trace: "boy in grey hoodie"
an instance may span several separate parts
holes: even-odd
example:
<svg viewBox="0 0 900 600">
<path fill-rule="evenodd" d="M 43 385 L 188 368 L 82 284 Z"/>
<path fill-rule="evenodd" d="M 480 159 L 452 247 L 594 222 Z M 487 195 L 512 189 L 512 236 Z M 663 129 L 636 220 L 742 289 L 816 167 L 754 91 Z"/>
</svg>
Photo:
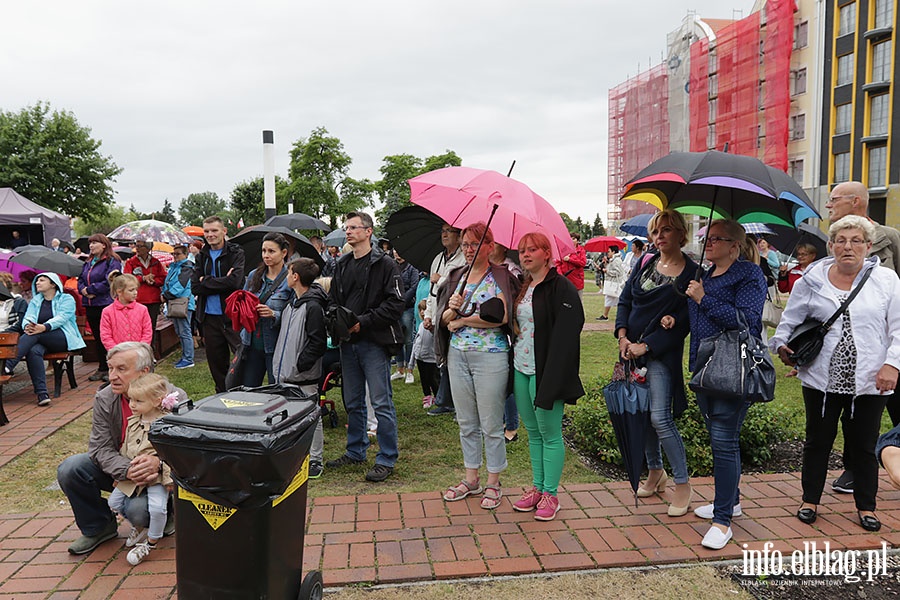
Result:
<svg viewBox="0 0 900 600">
<path fill-rule="evenodd" d="M 314 260 L 307 258 L 300 258 L 290 263 L 285 281 L 294 293 L 282 311 L 280 329 L 273 356 L 273 371 L 276 383 L 288 383 L 298 385 L 303 393 L 318 396 L 318 383 L 322 373 L 322 358 L 326 350 L 327 340 L 325 321 L 325 310 L 328 298 L 323 288 L 314 282 L 320 271 Z M 317 423 L 310 453 L 309 478 L 314 479 L 320 477 L 323 470 L 323 454 L 324 438 L 321 416 Z"/>
</svg>

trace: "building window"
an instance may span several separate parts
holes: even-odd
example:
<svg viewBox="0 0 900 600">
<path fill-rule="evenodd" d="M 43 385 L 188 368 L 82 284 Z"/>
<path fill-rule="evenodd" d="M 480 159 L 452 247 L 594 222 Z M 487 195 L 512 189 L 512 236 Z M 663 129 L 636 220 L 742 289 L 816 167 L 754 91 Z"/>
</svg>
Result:
<svg viewBox="0 0 900 600">
<path fill-rule="evenodd" d="M 803 21 L 803 22 L 796 24 L 794 28 L 794 49 L 800 49 L 805 48 L 808 44 L 808 21 Z"/>
<path fill-rule="evenodd" d="M 805 114 L 798 114 L 790 117 L 790 140 L 800 140 L 805 138 Z"/>
<path fill-rule="evenodd" d="M 716 73 L 709 75 L 708 88 L 708 98 L 715 98 L 718 94 L 718 78 Z"/>
<path fill-rule="evenodd" d="M 708 129 L 707 148 L 710 149 L 717 149 L 716 128 L 714 123 L 709 125 Z"/>
<path fill-rule="evenodd" d="M 794 72 L 792 96 L 806 93 L 807 77 L 807 68 L 801 68 Z"/>
<path fill-rule="evenodd" d="M 852 83 L 853 79 L 854 65 L 854 55 L 853 53 L 838 57 L 837 64 L 837 75 L 836 86 L 844 85 Z"/>
<path fill-rule="evenodd" d="M 765 91 L 765 81 L 759 81 L 758 86 L 758 110 L 765 110 L 765 98 L 766 100 Z"/>
<path fill-rule="evenodd" d="M 845 134 L 851 132 L 852 112 L 852 104 L 847 104 L 837 105 L 835 108 L 835 123 L 834 134 Z"/>
<path fill-rule="evenodd" d="M 852 3 L 841 7 L 839 13 L 839 25 L 838 36 L 841 36 L 855 32 L 856 26 L 856 4 Z"/>
<path fill-rule="evenodd" d="M 850 152 L 845 152 L 834 155 L 834 182 L 837 183 L 849 181 L 850 167 Z"/>
<path fill-rule="evenodd" d="M 718 98 L 713 98 L 709 100 L 709 122 L 715 123 L 717 119 L 717 112 Z"/>
<path fill-rule="evenodd" d="M 874 28 L 877 29 L 888 28 L 893 26 L 893 10 L 894 4 L 893 0 L 875 0 L 875 5 Z"/>
<path fill-rule="evenodd" d="M 788 172 L 793 179 L 800 185 L 803 186 L 804 168 L 804 159 L 800 158 L 789 160 L 788 168 Z"/>
<path fill-rule="evenodd" d="M 886 161 L 887 155 L 886 150 L 886 146 L 879 146 L 868 149 L 868 187 L 873 188 L 886 186 Z"/>
<path fill-rule="evenodd" d="M 870 108 L 870 127 L 869 136 L 888 135 L 888 128 L 889 94 L 882 94 L 877 96 L 872 97 Z"/>
<path fill-rule="evenodd" d="M 882 82 L 889 81 L 891 77 L 891 49 L 892 45 L 891 40 L 873 45 L 873 53 L 871 82 Z"/>
</svg>

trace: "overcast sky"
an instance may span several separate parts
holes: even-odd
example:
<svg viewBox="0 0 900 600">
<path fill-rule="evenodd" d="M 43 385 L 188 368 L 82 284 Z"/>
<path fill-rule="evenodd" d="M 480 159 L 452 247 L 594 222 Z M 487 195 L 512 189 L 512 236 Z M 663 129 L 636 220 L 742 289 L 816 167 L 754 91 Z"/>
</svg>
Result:
<svg viewBox="0 0 900 600">
<path fill-rule="evenodd" d="M 607 90 L 663 58 L 667 32 L 677 28 L 690 9 L 708 18 L 731 18 L 749 14 L 752 0 L 650 0 L 627 2 L 608 0 L 458 0 L 454 1 L 396 0 L 245 2 L 52 1 L 3 3 L 4 32 L 0 38 L 0 108 L 17 111 L 40 100 L 71 112 L 103 142 L 101 150 L 125 170 L 114 185 L 118 204 L 146 211 L 158 209 L 166 197 L 175 205 L 192 192 L 214 191 L 226 200 L 235 184 L 263 174 L 262 129 L 275 130 L 276 173 L 286 175 L 291 144 L 319 125 L 341 140 L 353 160 L 350 177 L 378 179 L 383 156 L 408 152 L 422 158 L 454 149 L 466 166 L 506 171 L 515 158 L 514 176 L 548 199 L 557 210 L 592 221 L 598 211 L 606 222 Z"/>
</svg>

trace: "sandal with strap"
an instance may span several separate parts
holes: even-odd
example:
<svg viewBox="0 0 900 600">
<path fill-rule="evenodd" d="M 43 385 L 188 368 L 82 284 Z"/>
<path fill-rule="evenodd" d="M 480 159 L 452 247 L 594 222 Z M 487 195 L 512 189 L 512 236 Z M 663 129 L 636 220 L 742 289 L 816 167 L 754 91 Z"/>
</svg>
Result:
<svg viewBox="0 0 900 600">
<path fill-rule="evenodd" d="M 449 487 L 443 496 L 443 500 L 450 502 L 461 500 L 471 495 L 481 494 L 483 490 L 479 482 L 476 481 L 474 485 L 469 483 L 465 480 L 462 480 L 458 485 Z"/>
<path fill-rule="evenodd" d="M 484 494 L 481 503 L 481 508 L 491 510 L 498 508 L 501 505 L 502 493 L 499 482 L 493 486 L 491 484 L 484 486 Z"/>
</svg>

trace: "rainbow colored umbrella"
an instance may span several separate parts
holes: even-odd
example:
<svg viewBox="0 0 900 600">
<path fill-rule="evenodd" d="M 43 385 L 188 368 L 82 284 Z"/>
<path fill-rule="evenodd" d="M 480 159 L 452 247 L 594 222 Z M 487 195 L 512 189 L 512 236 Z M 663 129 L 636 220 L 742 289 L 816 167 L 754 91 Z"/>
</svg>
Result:
<svg viewBox="0 0 900 600">
<path fill-rule="evenodd" d="M 702 152 L 674 152 L 651 163 L 626 184 L 622 199 L 647 202 L 660 209 L 673 209 L 685 214 L 694 214 L 711 218 L 731 218 L 741 223 L 765 223 L 796 227 L 807 218 L 821 218 L 800 186 L 784 172 L 766 165 L 754 157 L 715 151 Z"/>
</svg>

